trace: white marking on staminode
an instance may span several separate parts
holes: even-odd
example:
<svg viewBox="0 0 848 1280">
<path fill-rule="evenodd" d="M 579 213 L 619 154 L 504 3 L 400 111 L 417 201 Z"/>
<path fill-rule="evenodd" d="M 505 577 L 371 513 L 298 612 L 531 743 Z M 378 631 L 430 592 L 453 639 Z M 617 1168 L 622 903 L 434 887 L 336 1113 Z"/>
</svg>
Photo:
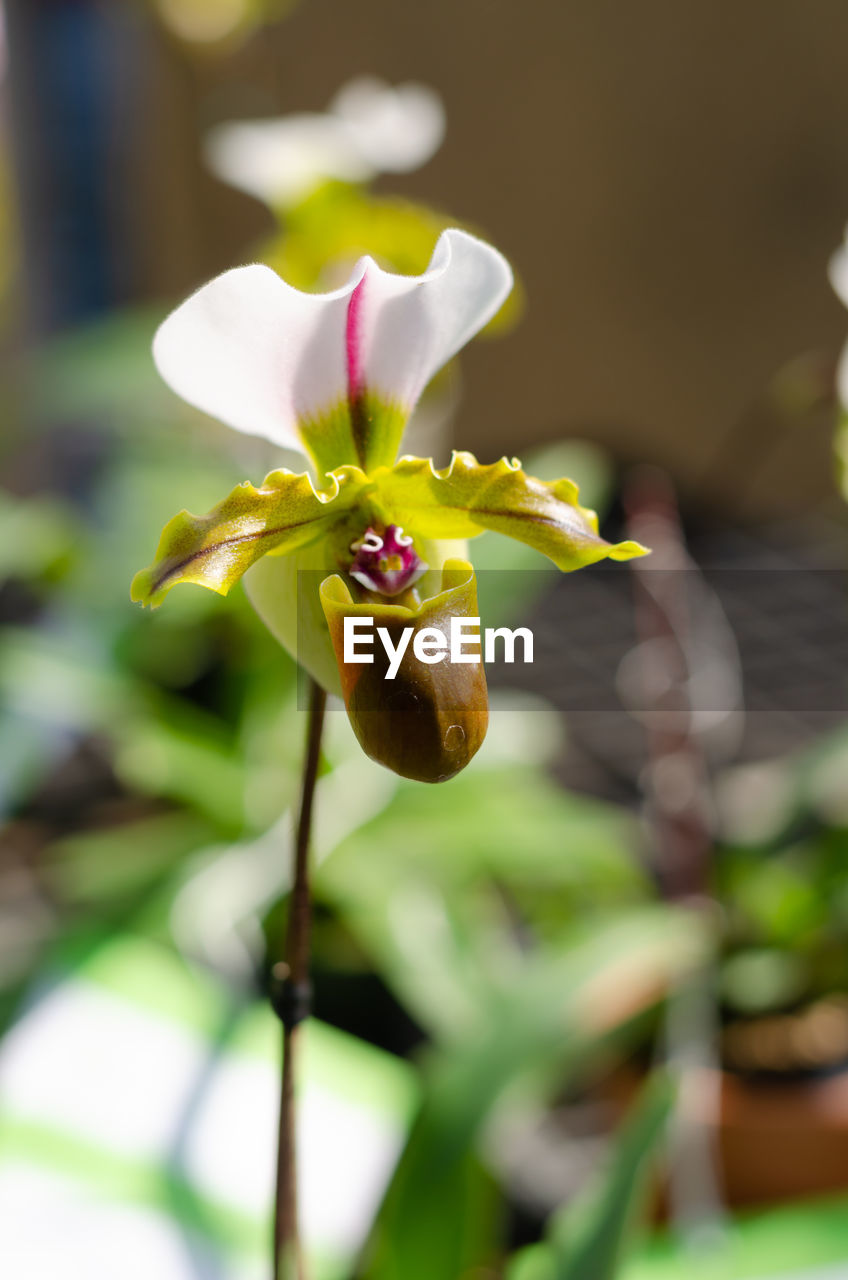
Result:
<svg viewBox="0 0 848 1280">
<path fill-rule="evenodd" d="M 372 530 L 368 530 L 363 536 L 352 543 L 349 549 L 354 552 L 361 550 L 372 552 L 377 552 L 382 550 L 384 544 L 382 538 Z"/>
</svg>

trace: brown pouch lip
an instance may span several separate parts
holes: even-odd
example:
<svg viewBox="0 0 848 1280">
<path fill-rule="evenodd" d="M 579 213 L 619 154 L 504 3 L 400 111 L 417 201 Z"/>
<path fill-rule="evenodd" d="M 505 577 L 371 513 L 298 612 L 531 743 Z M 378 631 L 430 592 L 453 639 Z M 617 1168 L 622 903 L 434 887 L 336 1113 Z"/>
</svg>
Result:
<svg viewBox="0 0 848 1280">
<path fill-rule="evenodd" d="M 442 568 L 441 591 L 414 608 L 399 604 L 354 601 L 346 582 L 336 574 L 321 582 L 320 597 L 337 661 L 347 713 L 362 748 L 371 758 L 404 777 L 426 782 L 444 781 L 456 775 L 469 762 L 483 742 L 488 725 L 488 697 L 484 663 L 451 663 L 449 656 L 439 663 L 425 664 L 416 659 L 409 642 L 394 680 L 386 679 L 389 661 L 382 644 L 373 645 L 373 663 L 345 663 L 343 657 L 343 622 L 345 617 L 373 617 L 375 626 L 385 627 L 395 645 L 403 628 L 437 627 L 448 635 L 451 617 L 478 617 L 476 582 L 472 565 L 464 560 L 447 560 Z"/>
</svg>

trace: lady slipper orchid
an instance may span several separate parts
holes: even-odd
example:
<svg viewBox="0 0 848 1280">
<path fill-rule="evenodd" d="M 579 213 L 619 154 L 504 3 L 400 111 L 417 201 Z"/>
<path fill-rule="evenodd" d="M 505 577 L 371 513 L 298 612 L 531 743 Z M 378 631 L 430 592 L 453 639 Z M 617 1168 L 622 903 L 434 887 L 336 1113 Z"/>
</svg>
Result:
<svg viewBox="0 0 848 1280">
<path fill-rule="evenodd" d="M 460 230 L 441 234 L 426 273 L 416 277 L 389 274 L 366 256 L 343 287 L 327 294 L 302 294 L 261 264 L 229 270 L 199 290 L 165 320 L 154 339 L 154 359 L 165 380 L 183 399 L 234 427 L 306 454 L 318 476 L 276 469 L 257 487 L 245 481 L 207 515 L 178 514 L 165 526 L 154 565 L 135 576 L 132 599 L 156 606 L 177 583 L 197 583 L 224 595 L 243 574 L 252 603 L 272 631 L 326 690 L 343 693 L 354 729 L 367 754 L 406 776 L 434 782 L 451 776 L 465 765 L 482 742 L 488 718 L 482 665 L 421 664 L 407 651 L 394 681 L 385 681 L 378 665 L 346 664 L 340 638 L 344 617 L 367 613 L 390 634 L 398 627 L 424 628 L 452 616 L 477 617 L 474 571 L 464 556 L 466 540 L 488 529 L 516 538 L 545 554 L 562 570 L 572 570 L 608 557 L 622 561 L 645 551 L 633 541 L 611 544 L 599 537 L 595 514 L 579 506 L 577 487 L 567 478 L 546 483 L 525 474 L 516 458 L 482 466 L 470 452 L 455 452 L 449 465 L 438 470 L 430 459 L 397 455 L 405 423 L 428 380 L 496 313 L 512 286 L 511 268 L 494 248 Z"/>
</svg>

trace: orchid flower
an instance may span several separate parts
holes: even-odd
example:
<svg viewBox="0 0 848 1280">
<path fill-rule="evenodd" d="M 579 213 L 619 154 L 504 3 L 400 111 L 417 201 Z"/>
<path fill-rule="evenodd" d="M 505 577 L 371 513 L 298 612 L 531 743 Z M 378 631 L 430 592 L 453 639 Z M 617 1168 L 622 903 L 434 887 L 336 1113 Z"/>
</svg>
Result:
<svg viewBox="0 0 848 1280">
<path fill-rule="evenodd" d="M 441 145 L 445 127 L 444 110 L 439 96 L 429 87 L 409 82 L 393 88 L 375 77 L 363 76 L 350 81 L 338 92 L 325 113 L 298 113 L 276 119 L 230 122 L 214 127 L 207 136 L 205 150 L 208 165 L 220 179 L 278 209 L 288 208 L 308 196 L 315 187 L 330 179 L 363 184 L 383 172 L 407 172 L 422 166 Z"/>
<path fill-rule="evenodd" d="M 595 514 L 579 506 L 577 488 L 568 478 L 546 483 L 525 474 L 516 458 L 483 466 L 469 452 L 455 452 L 449 465 L 438 470 L 430 459 L 397 455 L 405 423 L 428 381 L 498 310 L 512 286 L 511 267 L 496 249 L 458 229 L 441 234 L 427 271 L 418 277 L 390 274 L 363 257 L 344 286 L 327 294 L 306 294 L 289 286 L 267 266 L 255 265 L 229 270 L 199 290 L 166 319 L 154 338 L 154 358 L 164 380 L 186 401 L 232 426 L 305 454 L 315 473 L 275 469 L 258 488 L 245 481 L 205 516 L 180 512 L 165 526 L 154 564 L 136 576 L 131 593 L 135 600 L 156 606 L 177 583 L 196 583 L 225 595 L 243 574 L 252 604 L 275 635 L 326 690 L 343 693 L 354 729 L 368 754 L 406 776 L 432 781 L 449 777 L 468 762 L 486 734 L 487 708 L 483 666 L 443 663 L 425 666 L 406 655 L 399 679 L 387 685 L 376 664 L 352 667 L 344 662 L 339 635 L 344 617 L 367 613 L 386 626 L 431 626 L 435 617 L 477 614 L 475 580 L 465 541 L 489 529 L 516 538 L 548 556 L 561 570 L 572 570 L 608 557 L 623 561 L 644 551 L 636 542 L 609 543 L 599 536 Z"/>
</svg>

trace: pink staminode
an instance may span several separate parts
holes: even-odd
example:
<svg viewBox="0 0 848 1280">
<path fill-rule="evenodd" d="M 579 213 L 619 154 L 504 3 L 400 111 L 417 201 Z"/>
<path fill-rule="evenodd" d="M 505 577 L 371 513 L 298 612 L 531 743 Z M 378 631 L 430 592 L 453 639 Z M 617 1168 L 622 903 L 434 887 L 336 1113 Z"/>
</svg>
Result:
<svg viewBox="0 0 848 1280">
<path fill-rule="evenodd" d="M 428 567 L 415 552 L 412 538 L 404 534 L 401 526 L 390 525 L 381 534 L 370 528 L 350 547 L 355 556 L 348 570 L 354 579 L 369 590 L 390 597 L 401 593 L 421 577 Z"/>
</svg>

